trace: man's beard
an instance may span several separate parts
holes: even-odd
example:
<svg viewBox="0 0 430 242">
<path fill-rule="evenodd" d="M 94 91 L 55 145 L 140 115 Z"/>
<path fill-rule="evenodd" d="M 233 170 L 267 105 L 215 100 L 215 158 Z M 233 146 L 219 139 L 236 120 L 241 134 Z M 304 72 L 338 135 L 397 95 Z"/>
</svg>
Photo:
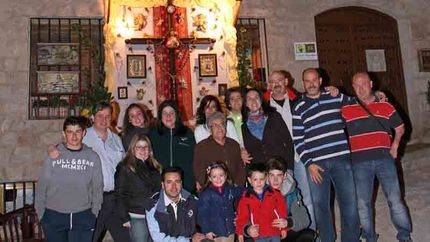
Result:
<svg viewBox="0 0 430 242">
<path fill-rule="evenodd" d="M 281 86 L 275 86 L 273 89 L 273 93 L 280 95 L 283 94 L 281 95 L 285 94 L 285 89 Z"/>
</svg>

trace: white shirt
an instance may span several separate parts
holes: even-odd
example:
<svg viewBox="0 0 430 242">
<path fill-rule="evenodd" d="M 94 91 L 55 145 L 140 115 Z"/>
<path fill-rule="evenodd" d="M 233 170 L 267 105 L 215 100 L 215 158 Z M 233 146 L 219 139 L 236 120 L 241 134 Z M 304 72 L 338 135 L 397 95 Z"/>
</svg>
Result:
<svg viewBox="0 0 430 242">
<path fill-rule="evenodd" d="M 288 128 L 291 135 L 292 137 L 292 114 L 289 100 L 288 95 L 286 95 L 284 101 L 284 103 L 282 107 L 272 98 L 274 97 L 270 97 L 270 106 L 274 107 L 278 113 L 280 113 L 282 117 Z"/>
<path fill-rule="evenodd" d="M 104 187 L 103 191 L 108 192 L 114 190 L 114 176 L 116 169 L 117 164 L 124 158 L 125 152 L 119 136 L 113 133 L 108 129 L 108 135 L 106 141 L 104 141 L 100 138 L 96 132 L 93 127 L 88 128 L 86 134 L 83 139 L 83 143 L 92 148 L 99 156 L 101 160 L 103 177 Z"/>
<path fill-rule="evenodd" d="M 203 124 L 199 124 L 194 131 L 194 134 L 195 138 L 197 144 L 198 143 L 203 140 L 208 138 L 211 134 L 209 129 Z M 243 147 L 237 135 L 236 130 L 232 121 L 228 120 L 227 123 L 227 125 L 226 136 L 234 140 L 239 143 L 240 147 Z"/>
<path fill-rule="evenodd" d="M 171 205 L 174 211 L 175 219 L 177 219 L 177 203 L 172 201 L 166 194 L 167 193 L 163 192 L 164 198 L 164 202 L 166 207 L 170 205 Z M 179 200 L 184 200 L 181 195 L 180 193 L 179 196 Z"/>
<path fill-rule="evenodd" d="M 293 134 L 292 129 L 292 114 L 289 99 L 288 94 L 285 94 L 285 98 L 284 103 L 282 107 L 272 98 L 274 97 L 270 97 L 270 105 L 275 108 L 278 113 L 280 113 L 284 121 L 288 128 L 292 139 L 293 139 L 292 134 Z M 300 159 L 295 149 L 295 160 L 297 163 Z"/>
</svg>

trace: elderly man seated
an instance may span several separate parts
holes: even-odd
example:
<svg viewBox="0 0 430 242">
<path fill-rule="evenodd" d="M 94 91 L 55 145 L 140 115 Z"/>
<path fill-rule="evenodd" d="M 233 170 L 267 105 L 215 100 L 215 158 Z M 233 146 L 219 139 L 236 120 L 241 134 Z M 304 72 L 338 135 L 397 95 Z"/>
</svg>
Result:
<svg viewBox="0 0 430 242">
<path fill-rule="evenodd" d="M 194 174 L 196 178 L 197 186 L 199 189 L 204 185 L 205 173 L 206 168 L 212 161 L 224 161 L 227 165 L 234 183 L 238 185 L 245 184 L 246 173 L 245 170 L 245 166 L 241 158 L 241 150 L 239 144 L 234 140 L 226 136 L 226 117 L 220 112 L 216 112 L 207 117 L 206 124 L 210 129 L 211 135 L 207 139 L 203 140 L 196 145 L 194 153 Z"/>
</svg>

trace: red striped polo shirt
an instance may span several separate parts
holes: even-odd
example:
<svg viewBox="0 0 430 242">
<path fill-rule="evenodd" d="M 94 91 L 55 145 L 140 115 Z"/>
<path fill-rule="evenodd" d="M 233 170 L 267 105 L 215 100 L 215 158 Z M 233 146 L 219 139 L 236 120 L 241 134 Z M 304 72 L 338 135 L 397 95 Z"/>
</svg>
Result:
<svg viewBox="0 0 430 242">
<path fill-rule="evenodd" d="M 393 106 L 386 102 L 374 102 L 366 105 L 367 109 L 372 113 L 374 117 L 370 116 L 366 110 L 359 104 L 355 103 L 343 106 L 341 111 L 343 119 L 345 120 L 347 127 L 350 148 L 353 155 L 353 160 L 371 159 L 375 158 L 376 159 L 387 154 L 391 146 L 391 138 L 389 129 L 394 129 L 404 124 Z"/>
</svg>

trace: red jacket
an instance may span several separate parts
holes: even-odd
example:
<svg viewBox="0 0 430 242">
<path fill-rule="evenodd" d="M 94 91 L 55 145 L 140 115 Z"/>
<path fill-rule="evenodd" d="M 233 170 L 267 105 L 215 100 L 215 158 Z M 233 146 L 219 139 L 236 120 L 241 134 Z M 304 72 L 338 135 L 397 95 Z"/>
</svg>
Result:
<svg viewBox="0 0 430 242">
<path fill-rule="evenodd" d="M 238 204 L 236 226 L 236 233 L 239 235 L 243 235 L 244 227 L 249 224 L 259 225 L 259 233 L 260 237 L 273 236 L 281 236 L 281 230 L 271 225 L 273 221 L 278 218 L 286 218 L 288 214 L 284 198 L 279 191 L 274 190 L 270 188 L 265 188 L 263 199 L 261 202 L 255 193 L 251 188 L 243 194 Z"/>
</svg>

